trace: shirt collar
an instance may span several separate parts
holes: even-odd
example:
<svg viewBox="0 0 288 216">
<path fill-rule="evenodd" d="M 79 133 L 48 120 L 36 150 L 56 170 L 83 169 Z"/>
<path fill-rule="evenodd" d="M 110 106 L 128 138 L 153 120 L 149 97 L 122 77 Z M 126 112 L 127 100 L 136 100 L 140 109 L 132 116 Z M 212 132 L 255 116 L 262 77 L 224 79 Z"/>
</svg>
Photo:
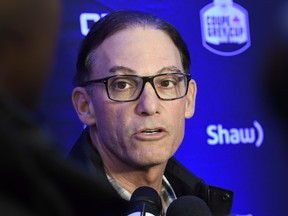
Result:
<svg viewBox="0 0 288 216">
<path fill-rule="evenodd" d="M 162 215 L 166 215 L 165 214 L 169 205 L 176 199 L 177 199 L 176 195 L 171 185 L 165 176 L 163 174 L 163 178 L 161 192 L 161 198 L 163 211 Z M 132 194 L 129 192 L 115 181 L 113 178 L 106 173 L 106 175 L 109 181 L 114 188 L 122 198 L 129 201 L 130 199 Z"/>
</svg>

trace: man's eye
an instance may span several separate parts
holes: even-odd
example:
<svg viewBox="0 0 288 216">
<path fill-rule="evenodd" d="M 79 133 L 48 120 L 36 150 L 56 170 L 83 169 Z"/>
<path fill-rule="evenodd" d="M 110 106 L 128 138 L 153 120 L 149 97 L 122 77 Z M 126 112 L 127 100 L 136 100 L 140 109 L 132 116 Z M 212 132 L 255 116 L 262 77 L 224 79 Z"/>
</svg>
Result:
<svg viewBox="0 0 288 216">
<path fill-rule="evenodd" d="M 115 88 L 120 89 L 124 89 L 128 87 L 129 85 L 127 83 L 123 82 L 118 82 L 116 83 L 115 84 Z"/>
<path fill-rule="evenodd" d="M 161 87 L 174 87 L 177 83 L 175 81 L 169 80 L 162 80 L 160 84 Z"/>
<path fill-rule="evenodd" d="M 128 80 L 124 80 L 120 79 L 122 80 L 115 80 L 112 84 L 112 89 L 117 90 L 125 90 L 133 88 L 136 85 L 132 83 L 134 82 Z"/>
</svg>

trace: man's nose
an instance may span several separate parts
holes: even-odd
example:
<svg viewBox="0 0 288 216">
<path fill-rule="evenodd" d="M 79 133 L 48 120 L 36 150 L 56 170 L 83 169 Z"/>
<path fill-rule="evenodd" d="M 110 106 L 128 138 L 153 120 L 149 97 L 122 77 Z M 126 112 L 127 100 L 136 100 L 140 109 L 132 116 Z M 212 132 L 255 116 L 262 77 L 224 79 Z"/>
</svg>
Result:
<svg viewBox="0 0 288 216">
<path fill-rule="evenodd" d="M 144 87 L 142 93 L 137 101 L 138 102 L 137 107 L 137 113 L 140 115 L 152 115 L 160 111 L 158 110 L 159 106 L 159 102 L 160 100 L 157 95 L 151 83 L 147 82 Z"/>
</svg>

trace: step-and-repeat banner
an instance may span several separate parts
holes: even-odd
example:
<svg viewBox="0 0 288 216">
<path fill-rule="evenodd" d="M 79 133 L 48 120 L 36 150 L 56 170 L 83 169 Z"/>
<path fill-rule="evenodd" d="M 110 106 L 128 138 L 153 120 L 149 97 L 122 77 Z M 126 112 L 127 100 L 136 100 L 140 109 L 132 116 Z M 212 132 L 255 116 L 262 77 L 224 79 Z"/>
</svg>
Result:
<svg viewBox="0 0 288 216">
<path fill-rule="evenodd" d="M 75 70 L 75 64 L 80 43 L 93 23 L 113 10 L 124 9 L 134 9 L 153 13 L 165 19 L 174 25 L 182 34 L 190 49 L 192 60 L 192 75 L 198 86 L 195 116 L 186 122 L 186 134 L 182 145 L 175 156 L 194 173 L 202 178 L 208 183 L 233 190 L 235 194 L 232 213 L 243 215 L 263 216 L 280 215 L 288 215 L 287 199 L 288 189 L 288 142 L 287 93 L 287 65 L 288 59 L 286 47 L 288 43 L 288 4 L 287 0 L 246 1 L 242 0 L 185 0 L 181 1 L 165 0 L 97 0 L 63 0 L 63 12 L 58 49 L 52 76 L 47 88 L 42 108 L 44 115 L 49 116 L 46 120 L 51 127 L 63 150 L 66 154 L 77 139 L 83 128 L 75 112 L 71 102 L 72 80 Z"/>
</svg>

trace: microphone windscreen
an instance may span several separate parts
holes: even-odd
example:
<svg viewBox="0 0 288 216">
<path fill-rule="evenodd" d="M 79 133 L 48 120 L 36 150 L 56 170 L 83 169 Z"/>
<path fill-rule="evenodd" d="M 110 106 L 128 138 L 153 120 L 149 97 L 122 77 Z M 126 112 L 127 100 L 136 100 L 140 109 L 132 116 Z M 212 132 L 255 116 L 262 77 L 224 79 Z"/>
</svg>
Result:
<svg viewBox="0 0 288 216">
<path fill-rule="evenodd" d="M 146 186 L 142 186 L 142 187 L 137 188 L 132 194 L 129 205 L 130 212 L 143 211 L 152 213 L 154 215 L 160 215 L 160 214 L 162 210 L 162 206 L 161 199 L 157 192 L 157 191 L 150 187 Z"/>
<path fill-rule="evenodd" d="M 171 203 L 168 208 L 166 214 L 166 216 L 212 216 L 212 214 L 209 208 L 205 202 L 201 199 L 195 196 L 190 196 L 186 195 L 188 196 L 183 196 L 178 198 Z"/>
</svg>

